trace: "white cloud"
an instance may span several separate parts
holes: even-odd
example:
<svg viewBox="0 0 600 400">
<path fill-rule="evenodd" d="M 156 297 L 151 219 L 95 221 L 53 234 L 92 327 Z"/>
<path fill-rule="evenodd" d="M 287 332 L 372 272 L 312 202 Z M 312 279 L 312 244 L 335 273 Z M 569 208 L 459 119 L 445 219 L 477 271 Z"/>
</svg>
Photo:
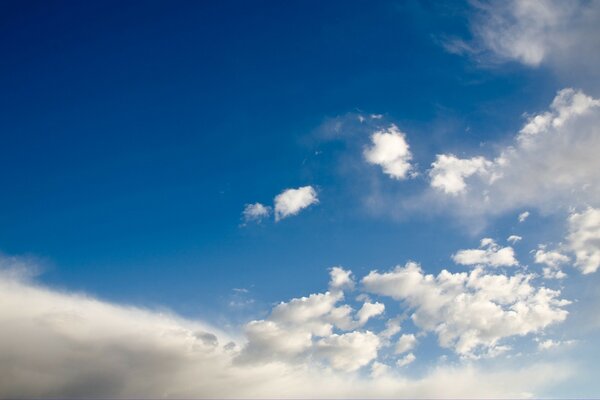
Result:
<svg viewBox="0 0 600 400">
<path fill-rule="evenodd" d="M 406 179 L 409 175 L 411 171 L 411 166 L 410 162 L 412 155 L 404 133 L 399 130 L 397 126 L 392 124 L 388 128 L 377 131 L 371 135 L 372 146 L 364 149 L 364 156 L 367 161 L 372 164 L 381 166 L 384 173 L 395 179 Z"/>
<path fill-rule="evenodd" d="M 416 360 L 416 356 L 412 353 L 410 353 L 408 354 L 397 361 L 396 365 L 399 367 L 403 367 L 409 364 L 410 364 Z"/>
<path fill-rule="evenodd" d="M 364 325 L 367 321 L 373 317 L 380 315 L 384 312 L 385 308 L 384 304 L 378 302 L 372 303 L 366 301 L 357 313 L 358 321 L 358 325 L 360 326 Z"/>
<path fill-rule="evenodd" d="M 518 215 L 518 219 L 519 223 L 521 223 L 523 222 L 530 216 L 530 212 L 528 211 L 524 211 Z"/>
<path fill-rule="evenodd" d="M 431 180 L 431 186 L 448 194 L 456 195 L 462 192 L 466 189 L 465 178 L 475 174 L 483 175 L 487 173 L 487 169 L 492 163 L 481 157 L 474 157 L 470 159 L 460 159 L 451 154 L 447 155 L 439 153 L 436 157 L 436 161 L 432 163 L 432 168 L 429 173 Z"/>
<path fill-rule="evenodd" d="M 570 302 L 559 299 L 560 291 L 548 289 L 544 287 L 535 288 L 531 283 L 532 275 L 516 274 L 512 276 L 486 273 L 479 267 L 468 273 L 451 273 L 444 270 L 436 276 L 424 274 L 418 264 L 410 262 L 389 272 L 381 273 L 373 271 L 361 280 L 366 290 L 372 293 L 390 297 L 403 302 L 413 311 L 411 318 L 418 328 L 436 333 L 440 346 L 453 349 L 458 354 L 469 357 L 493 354 L 503 338 L 537 332 L 552 324 L 564 321 L 568 312 L 562 308 Z"/>
<path fill-rule="evenodd" d="M 344 298 L 343 288 L 352 288 L 351 272 L 336 266 L 330 270 L 330 291 L 293 299 L 287 302 L 282 302 L 274 307 L 267 319 L 252 321 L 246 325 L 246 336 L 248 340 L 238 359 L 241 363 L 269 362 L 275 359 L 293 363 L 304 362 L 313 357 L 328 361 L 333 368 L 348 371 L 353 371 L 367 364 L 375 359 L 381 340 L 370 331 L 360 332 L 355 330 L 364 326 L 369 319 L 384 312 L 385 306 L 380 303 L 365 302 L 357 313 L 347 304 L 338 305 Z M 334 333 L 334 329 L 345 331 L 351 331 L 342 334 Z"/>
<path fill-rule="evenodd" d="M 549 110 L 530 118 L 512 144 L 501 148 L 498 156 L 486 165 L 487 174 L 474 174 L 459 181 L 458 189 L 465 185 L 460 198 L 438 190 L 431 192 L 429 198 L 439 202 L 462 216 L 496 215 L 526 207 L 534 207 L 546 213 L 567 210 L 571 207 L 599 204 L 600 198 L 600 169 L 600 119 L 600 100 L 587 96 L 583 92 L 568 88 L 558 92 Z M 411 200 L 421 206 L 431 208 L 431 203 L 424 202 L 422 198 Z M 518 217 L 521 223 L 530 213 L 524 212 Z"/>
<path fill-rule="evenodd" d="M 345 270 L 341 267 L 333 267 L 330 271 L 330 286 L 331 290 L 354 289 L 354 281 L 352 277 L 352 272 L 348 270 Z"/>
<path fill-rule="evenodd" d="M 513 243 L 513 244 L 518 242 L 522 240 L 522 237 L 517 235 L 510 235 L 507 239 L 508 242 Z"/>
<path fill-rule="evenodd" d="M 377 357 L 377 351 L 380 345 L 379 338 L 370 331 L 362 332 L 356 331 L 339 335 L 335 334 L 323 338 L 316 342 L 316 353 L 318 357 L 325 358 L 332 367 L 336 369 L 349 372 L 354 371 L 368 364 Z"/>
<path fill-rule="evenodd" d="M 403 334 L 398 340 L 396 344 L 395 351 L 396 354 L 400 354 L 405 353 L 413 349 L 417 343 L 417 340 L 414 334 Z"/>
<path fill-rule="evenodd" d="M 546 246 L 540 245 L 534 256 L 535 263 L 547 265 L 543 269 L 543 274 L 544 278 L 549 279 L 562 279 L 566 277 L 566 274 L 560 270 L 560 266 L 569 262 L 570 261 L 569 257 L 557 251 L 547 251 Z"/>
<path fill-rule="evenodd" d="M 578 1 L 542 0 L 538 1 L 518 0 L 509 0 L 498 2 L 475 2 L 470 25 L 474 39 L 469 42 L 455 38 L 446 42 L 445 47 L 448 51 L 458 54 L 470 54 L 483 63 L 496 62 L 515 61 L 531 67 L 536 67 L 542 64 L 548 64 L 563 72 L 576 70 L 594 74 L 588 70 L 600 62 L 597 50 L 600 44 L 600 29 L 597 22 L 600 17 L 600 6 L 594 1 Z"/>
<path fill-rule="evenodd" d="M 573 373 L 572 367 L 564 363 L 519 365 L 500 368 L 476 367 L 472 364 L 436 366 L 417 379 L 410 379 L 395 371 L 394 367 L 380 368 L 372 364 L 380 372 L 369 377 L 350 372 L 373 356 L 377 343 L 377 337 L 367 331 L 333 335 L 322 341 L 312 358 L 299 364 L 287 362 L 286 357 L 304 348 L 306 338 L 292 333 L 286 346 L 278 349 L 286 356 L 248 365 L 237 362 L 244 338 L 229 335 L 206 323 L 188 320 L 167 313 L 108 303 L 80 294 L 71 294 L 43 288 L 18 279 L 16 275 L 0 269 L 0 354 L 6 362 L 0 363 L 0 398 L 55 398 L 152 398 L 161 397 L 184 398 L 281 398 L 283 392 L 301 398 L 323 397 L 332 398 L 368 398 L 511 397 L 521 397 L 525 393 L 544 393 L 551 385 L 569 378 Z M 271 335 L 277 337 L 277 328 L 268 324 L 262 326 L 265 341 Z"/>
<path fill-rule="evenodd" d="M 258 221 L 262 220 L 264 218 L 269 216 L 271 211 L 270 207 L 269 207 L 257 202 L 252 204 L 246 204 L 243 213 L 243 218 L 245 222 Z"/>
<path fill-rule="evenodd" d="M 275 197 L 274 201 L 275 207 L 275 219 L 278 221 L 284 218 L 298 214 L 302 210 L 310 206 L 310 205 L 318 203 L 318 200 L 316 190 L 311 186 L 306 186 L 295 189 L 287 189 Z"/>
<path fill-rule="evenodd" d="M 575 255 L 576 260 L 575 265 L 585 274 L 596 272 L 600 266 L 600 209 L 589 207 L 584 212 L 578 213 L 573 213 L 569 218 L 569 224 L 568 247 Z"/>
<path fill-rule="evenodd" d="M 496 267 L 505 266 L 513 266 L 518 265 L 518 261 L 516 260 L 514 251 L 512 247 L 502 247 L 498 245 L 491 238 L 483 238 L 479 249 L 472 249 L 460 250 L 451 257 L 457 264 L 466 265 L 480 265 Z"/>
</svg>

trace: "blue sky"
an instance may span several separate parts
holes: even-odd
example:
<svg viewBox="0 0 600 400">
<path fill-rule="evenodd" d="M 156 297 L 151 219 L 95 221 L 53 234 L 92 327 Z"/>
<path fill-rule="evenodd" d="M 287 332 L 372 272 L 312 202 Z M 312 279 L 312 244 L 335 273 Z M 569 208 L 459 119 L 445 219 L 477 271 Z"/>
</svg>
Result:
<svg viewBox="0 0 600 400">
<path fill-rule="evenodd" d="M 597 310 L 600 260 L 600 165 L 595 155 L 600 149 L 599 6 L 592 2 L 290 2 L 56 2 L 4 2 L 1 6 L 0 117 L 0 278 L 6 301 L 0 319 L 14 322 L 0 351 L 18 361 L 15 367 L 0 367 L 13 381 L 1 396 L 268 397 L 445 397 L 598 396 L 593 361 L 600 351 Z M 60 343 L 75 339 L 83 349 L 78 359 L 86 374 L 47 372 L 45 354 L 69 367 L 73 356 Z M 137 377 L 107 373 L 141 361 L 136 336 L 154 366 Z M 15 337 L 34 338 L 45 334 L 38 359 L 16 351 Z M 222 385 L 185 378 L 205 374 L 205 363 L 227 377 Z M 95 357 L 95 348 L 118 347 L 124 363 Z M 169 336 L 174 330 L 199 342 L 191 354 L 181 355 L 182 338 Z M 138 383 L 168 369 L 176 371 L 155 386 Z M 42 370 L 52 378 L 27 387 Z M 460 382 L 454 392 L 445 391 L 445 382 Z M 357 383 L 349 388 L 340 383 L 351 376 Z M 114 338 L 90 333 L 107 329 Z M 63 315 L 80 317 L 84 328 Z M 244 383 L 232 390 L 226 379 Z"/>
</svg>

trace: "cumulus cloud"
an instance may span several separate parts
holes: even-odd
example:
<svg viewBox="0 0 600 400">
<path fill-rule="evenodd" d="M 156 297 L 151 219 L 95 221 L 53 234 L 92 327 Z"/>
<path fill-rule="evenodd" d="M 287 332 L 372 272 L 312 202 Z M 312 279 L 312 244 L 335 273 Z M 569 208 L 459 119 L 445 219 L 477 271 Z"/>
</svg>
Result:
<svg viewBox="0 0 600 400">
<path fill-rule="evenodd" d="M 262 204 L 258 202 L 251 204 L 246 204 L 242 213 L 244 222 L 259 221 L 266 217 L 270 216 L 271 208 Z"/>
<path fill-rule="evenodd" d="M 470 159 L 460 159 L 451 154 L 447 155 L 443 154 L 438 154 L 436 160 L 432 164 L 432 168 L 429 173 L 431 180 L 431 186 L 448 194 L 456 195 L 462 192 L 466 189 L 465 178 L 475 174 L 483 175 L 487 173 L 487 169 L 492 163 L 482 157 L 474 157 Z"/>
<path fill-rule="evenodd" d="M 5 362 L 0 363 L 0 398 L 44 398 L 91 397 L 100 398 L 270 398 L 295 397 L 362 398 L 519 397 L 526 393 L 542 392 L 557 381 L 568 379 L 573 374 L 573 368 L 565 364 L 538 364 L 494 369 L 485 367 L 477 368 L 472 364 L 456 365 L 438 365 L 417 379 L 410 379 L 379 362 L 372 367 L 380 372 L 369 377 L 353 372 L 375 356 L 379 338 L 368 330 L 332 334 L 315 340 L 313 358 L 298 363 L 288 361 L 289 354 L 296 354 L 307 346 L 307 335 L 286 331 L 290 343 L 278 349 L 285 356 L 247 365 L 238 361 L 248 342 L 257 339 L 228 334 L 205 322 L 188 320 L 169 313 L 113 304 L 80 294 L 72 294 L 38 286 L 9 271 L 0 269 L 0 354 Z M 266 343 L 270 337 L 278 337 L 276 321 L 269 321 L 253 333 Z M 320 313 L 300 310 L 291 319 L 302 317 L 315 318 Z M 406 356 L 398 362 L 402 364 L 413 358 Z"/>
<path fill-rule="evenodd" d="M 411 172 L 411 162 L 412 156 L 405 134 L 399 130 L 397 126 L 392 124 L 387 128 L 376 131 L 371 136 L 372 145 L 364 150 L 364 156 L 367 162 L 381 167 L 384 173 L 395 179 L 406 179 Z"/>
<path fill-rule="evenodd" d="M 400 266 L 389 272 L 381 273 L 373 270 L 361 280 L 366 290 L 372 293 L 390 297 L 406 304 L 412 311 L 411 320 L 421 329 L 436 333 L 440 346 L 453 349 L 457 354 L 467 357 L 474 357 L 492 355 L 503 348 L 499 343 L 503 338 L 537 332 L 552 324 L 563 321 L 568 313 L 563 307 L 570 303 L 559 298 L 561 292 L 543 287 L 535 288 L 530 281 L 534 276 L 519 273 L 512 276 L 497 274 L 488 274 L 479 267 L 468 273 L 451 273 L 444 270 L 436 276 L 423 273 L 419 265 L 410 261 L 404 267 Z"/>
<path fill-rule="evenodd" d="M 518 265 L 518 261 L 516 260 L 514 251 L 512 247 L 501 247 L 496 242 L 489 238 L 485 238 L 481 240 L 480 249 L 470 249 L 460 250 L 451 257 L 457 264 L 466 265 L 479 265 L 496 267 L 505 266 L 513 266 Z"/>
<path fill-rule="evenodd" d="M 546 249 L 546 246 L 540 245 L 538 249 L 534 255 L 535 262 L 539 264 L 544 264 L 543 273 L 544 278 L 549 279 L 562 279 L 566 277 L 566 274 L 560 270 L 560 266 L 569 262 L 570 261 L 569 257 L 557 251 L 550 251 Z"/>
<path fill-rule="evenodd" d="M 252 321 L 246 325 L 247 344 L 238 359 L 241 363 L 270 361 L 274 359 L 292 362 L 303 362 L 312 358 L 328 361 L 333 368 L 352 371 L 368 364 L 376 358 L 380 342 L 379 337 L 370 331 L 356 331 L 363 326 L 372 318 L 383 313 L 385 308 L 383 304 L 367 302 L 356 312 L 347 304 L 339 304 L 344 298 L 343 288 L 352 288 L 351 272 L 339 267 L 335 267 L 330 270 L 329 292 L 312 294 L 307 297 L 295 298 L 287 302 L 282 302 L 275 306 L 267 319 Z M 335 330 L 344 332 L 339 335 Z"/>
<path fill-rule="evenodd" d="M 568 248 L 575 254 L 575 266 L 579 268 L 583 274 L 589 274 L 597 271 L 600 266 L 600 209 L 589 207 L 584 212 L 578 213 L 573 213 L 569 218 Z"/>
<path fill-rule="evenodd" d="M 299 212 L 313 204 L 319 203 L 316 190 L 311 186 L 305 186 L 294 189 L 287 189 L 275 197 L 274 201 L 275 207 L 275 220 L 278 221 L 284 218 L 298 214 Z"/>
<path fill-rule="evenodd" d="M 414 348 L 417 342 L 416 336 L 413 334 L 404 334 L 402 335 L 401 335 L 396 344 L 395 349 L 395 353 L 398 354 L 406 353 Z"/>
<path fill-rule="evenodd" d="M 516 137 L 512 145 L 502 147 L 496 158 L 478 164 L 485 164 L 487 173 L 463 176 L 450 188 L 461 189 L 461 197 L 452 196 L 449 190 L 434 190 L 432 198 L 450 206 L 457 213 L 473 216 L 488 214 L 499 214 L 525 207 L 534 207 L 545 212 L 565 211 L 572 207 L 597 204 L 600 199 L 600 169 L 600 128 L 600 101 L 568 87 L 558 92 L 551 105 L 549 110 L 530 117 Z M 521 222 L 530 214 L 526 212 L 518 216 Z M 431 182 L 432 187 L 437 175 L 433 174 Z M 458 162 L 471 162 L 472 157 Z M 421 198 L 415 201 L 424 204 Z"/>
</svg>

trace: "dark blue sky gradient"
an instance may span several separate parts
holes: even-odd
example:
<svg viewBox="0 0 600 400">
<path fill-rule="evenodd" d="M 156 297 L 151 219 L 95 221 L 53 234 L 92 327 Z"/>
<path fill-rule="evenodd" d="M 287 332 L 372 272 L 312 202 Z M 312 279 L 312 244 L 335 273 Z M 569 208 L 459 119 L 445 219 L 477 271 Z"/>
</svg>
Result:
<svg viewBox="0 0 600 400">
<path fill-rule="evenodd" d="M 336 158 L 325 150 L 317 161 L 315 133 L 327 119 L 353 112 L 380 113 L 407 133 L 417 161 L 425 169 L 440 149 L 480 151 L 480 143 L 505 137 L 520 125 L 523 110 L 535 111 L 546 106 L 556 89 L 543 71 L 533 72 L 515 65 L 500 70 L 475 68 L 468 59 L 446 53 L 439 42 L 446 36 L 466 33 L 465 5 L 407 1 L 187 2 L 17 2 L 0 3 L 0 249 L 7 254 L 35 254 L 49 266 L 41 279 L 53 285 L 87 291 L 109 299 L 166 306 L 186 315 L 218 314 L 234 287 L 250 288 L 252 295 L 267 303 L 323 289 L 327 282 L 326 268 L 340 264 L 360 274 L 374 268 L 387 268 L 414 258 L 435 271 L 449 264 L 449 255 L 460 244 L 477 242 L 450 223 L 432 225 L 409 218 L 399 221 L 368 215 L 335 177 Z M 283 222 L 240 227 L 240 214 L 246 202 L 270 202 L 282 189 L 310 184 L 319 188 L 320 205 Z"/>
</svg>

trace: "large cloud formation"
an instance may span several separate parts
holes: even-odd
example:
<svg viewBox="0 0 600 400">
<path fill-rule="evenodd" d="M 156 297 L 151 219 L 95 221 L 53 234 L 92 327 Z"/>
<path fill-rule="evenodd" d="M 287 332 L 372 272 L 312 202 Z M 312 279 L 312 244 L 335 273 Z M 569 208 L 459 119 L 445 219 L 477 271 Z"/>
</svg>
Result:
<svg viewBox="0 0 600 400">
<path fill-rule="evenodd" d="M 391 365 L 379 357 L 380 348 L 394 344 L 390 339 L 400 331 L 393 318 L 380 333 L 363 328 L 373 316 L 382 316 L 383 304 L 365 301 L 357 312 L 342 303 L 344 290 L 351 290 L 353 283 L 349 271 L 334 267 L 328 292 L 279 303 L 266 320 L 252 321 L 246 327 L 245 336 L 228 334 L 206 323 L 184 319 L 168 313 L 112 304 L 80 294 L 65 293 L 39 286 L 6 269 L 0 271 L 0 382 L 0 398 L 32 397 L 175 397 L 213 398 L 302 397 L 354 398 L 442 397 L 526 396 L 570 376 L 572 368 L 563 364 L 532 364 L 526 367 L 499 369 L 480 368 L 470 364 L 436 366 L 418 379 L 404 377 L 400 369 L 417 359 L 413 353 L 416 342 L 414 335 L 405 333 L 396 343 L 397 362 Z M 496 311 L 489 303 L 493 299 L 502 305 L 513 304 L 518 317 L 527 312 L 532 318 L 528 325 L 517 328 L 520 322 L 511 322 L 510 327 L 483 338 L 485 332 L 475 335 L 475 342 L 488 344 L 504 334 L 518 334 L 541 327 L 564 317 L 555 293 L 540 289 L 527 289 L 526 278 L 498 278 L 481 276 L 468 278 L 491 289 L 476 288 L 485 296 L 479 300 L 487 309 L 468 308 L 472 311 Z M 422 277 L 418 287 L 441 301 L 448 293 L 445 288 L 449 283 L 438 277 L 435 284 L 428 277 Z M 365 280 L 373 291 L 377 291 L 374 278 L 379 277 L 374 271 Z M 511 284 L 516 290 L 515 295 L 506 292 Z M 473 327 L 474 322 L 466 321 L 464 327 Z M 473 303 L 475 294 L 465 294 Z M 451 329 L 458 329 L 455 321 L 451 321 Z M 427 305 L 421 304 L 418 309 L 423 312 Z M 479 312 L 478 318 L 489 318 Z M 461 344 L 459 351 L 469 348 Z"/>
<path fill-rule="evenodd" d="M 468 357 L 477 357 L 483 355 L 493 355 L 500 351 L 506 351 L 507 347 L 499 344 L 501 339 L 516 335 L 524 335 L 539 331 L 551 324 L 564 321 L 568 312 L 562 308 L 570 302 L 559 298 L 560 292 L 543 287 L 535 288 L 531 282 L 533 276 L 520 273 L 511 276 L 487 273 L 481 268 L 476 268 L 468 273 L 453 273 L 443 270 L 436 276 L 424 273 L 418 264 L 410 262 L 403 266 L 398 266 L 393 271 L 381 273 L 374 270 L 361 280 L 367 291 L 405 302 L 412 311 L 411 319 L 421 329 L 436 333 L 440 346 L 451 348 L 459 354 Z"/>
</svg>

